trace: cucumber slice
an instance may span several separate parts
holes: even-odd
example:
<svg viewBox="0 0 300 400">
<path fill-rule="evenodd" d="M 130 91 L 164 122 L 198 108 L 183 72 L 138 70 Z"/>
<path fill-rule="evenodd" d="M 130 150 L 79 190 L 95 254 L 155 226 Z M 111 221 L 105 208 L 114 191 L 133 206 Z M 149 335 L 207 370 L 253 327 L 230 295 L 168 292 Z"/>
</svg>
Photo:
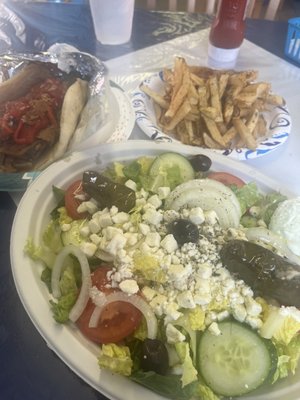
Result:
<svg viewBox="0 0 300 400">
<path fill-rule="evenodd" d="M 200 339 L 198 351 L 198 368 L 208 386 L 217 394 L 227 396 L 239 396 L 254 390 L 266 381 L 268 377 L 274 374 L 277 364 L 277 355 L 275 347 L 270 340 L 265 340 L 249 327 L 233 321 L 225 321 L 218 324 L 221 334 L 215 335 L 206 330 L 203 334 Z"/>
<path fill-rule="evenodd" d="M 177 153 L 168 152 L 162 154 L 155 158 L 149 170 L 149 176 L 151 180 L 151 184 L 150 186 L 152 191 L 155 192 L 159 187 L 166 186 L 170 187 L 172 189 L 178 185 L 195 177 L 195 172 L 191 164 L 188 159 L 181 155 Z"/>
</svg>

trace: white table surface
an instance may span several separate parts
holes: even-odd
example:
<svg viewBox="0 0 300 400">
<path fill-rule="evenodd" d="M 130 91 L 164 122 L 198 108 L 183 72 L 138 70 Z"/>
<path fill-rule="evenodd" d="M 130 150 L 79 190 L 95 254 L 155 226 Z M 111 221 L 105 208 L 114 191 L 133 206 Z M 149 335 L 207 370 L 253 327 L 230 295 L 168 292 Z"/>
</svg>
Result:
<svg viewBox="0 0 300 400">
<path fill-rule="evenodd" d="M 241 47 L 236 69 L 254 69 L 259 71 L 259 80 L 271 82 L 273 92 L 283 96 L 286 101 L 291 115 L 292 127 L 290 136 L 286 143 L 268 154 L 253 160 L 242 161 L 255 168 L 272 178 L 282 183 L 282 187 L 294 192 L 300 196 L 300 69 L 246 40 Z M 183 56 L 189 64 L 207 65 L 207 57 L 208 29 L 190 34 L 153 46 L 135 52 L 106 62 L 109 69 L 111 79 L 118 83 L 130 96 L 142 80 L 165 67 L 173 65 L 175 56 Z M 129 139 L 149 139 L 136 124 Z"/>
</svg>

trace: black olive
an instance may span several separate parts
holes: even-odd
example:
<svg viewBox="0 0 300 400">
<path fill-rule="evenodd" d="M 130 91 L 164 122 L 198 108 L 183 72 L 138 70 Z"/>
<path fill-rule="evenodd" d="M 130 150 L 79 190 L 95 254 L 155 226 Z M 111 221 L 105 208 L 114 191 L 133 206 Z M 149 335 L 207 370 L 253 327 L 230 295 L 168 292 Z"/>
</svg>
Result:
<svg viewBox="0 0 300 400">
<path fill-rule="evenodd" d="M 190 221 L 185 219 L 177 219 L 168 224 L 168 229 L 169 233 L 173 234 L 174 237 L 179 245 L 181 246 L 185 243 L 190 243 L 188 242 L 196 243 L 199 239 L 199 231 L 196 225 Z"/>
<path fill-rule="evenodd" d="M 189 159 L 190 162 L 196 172 L 205 172 L 209 170 L 211 166 L 212 162 L 210 158 L 207 156 L 203 154 L 199 154 Z"/>
<path fill-rule="evenodd" d="M 157 339 L 146 339 L 142 345 L 142 350 L 141 369 L 145 371 L 153 371 L 159 374 L 164 375 L 166 374 L 169 366 L 169 361 L 168 352 L 163 342 Z"/>
</svg>

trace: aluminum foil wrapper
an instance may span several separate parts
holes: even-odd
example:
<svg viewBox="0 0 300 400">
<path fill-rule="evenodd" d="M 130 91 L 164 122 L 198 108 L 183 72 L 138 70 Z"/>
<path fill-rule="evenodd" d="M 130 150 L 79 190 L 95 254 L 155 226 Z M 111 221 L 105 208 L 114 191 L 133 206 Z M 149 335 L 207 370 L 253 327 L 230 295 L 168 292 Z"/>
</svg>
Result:
<svg viewBox="0 0 300 400">
<path fill-rule="evenodd" d="M 50 47 L 47 52 L 43 52 L 35 54 L 16 54 L 10 52 L 0 56 L 0 81 L 6 80 L 11 76 L 15 74 L 29 61 L 35 61 L 55 64 L 62 71 L 66 73 L 75 73 L 80 78 L 89 82 L 89 99 L 82 113 L 82 117 L 75 136 L 76 140 L 70 141 L 69 150 L 80 150 L 91 146 L 84 144 L 85 140 L 91 136 L 96 135 L 95 140 L 91 145 L 99 144 L 107 140 L 109 133 L 113 127 L 110 118 L 110 107 L 112 100 L 112 96 L 107 77 L 107 71 L 105 65 L 97 58 L 89 54 L 80 52 L 71 46 L 63 44 L 57 44 Z"/>
<path fill-rule="evenodd" d="M 105 65 L 97 58 L 89 54 L 80 52 L 75 48 L 66 44 L 56 44 L 51 46 L 47 52 L 43 52 L 32 54 L 6 52 L 6 54 L 0 54 L 0 82 L 3 82 L 19 72 L 29 62 L 39 62 L 50 63 L 54 65 L 61 71 L 68 74 L 72 74 L 88 82 L 89 93 L 87 101 L 85 106 L 81 113 L 80 119 L 74 134 L 69 142 L 67 150 L 56 159 L 67 156 L 70 152 L 83 150 L 95 146 L 108 140 L 116 125 L 116 119 L 111 116 L 114 109 L 115 101 L 114 96 L 111 90 Z M 24 185 L 19 185 L 19 177 L 20 173 L 10 173 L 0 172 L 0 190 L 20 190 Z M 55 160 L 51 158 L 48 163 L 40 168 L 34 168 L 38 171 L 27 171 L 37 173 Z M 12 182 L 17 178 L 17 184 Z"/>
</svg>

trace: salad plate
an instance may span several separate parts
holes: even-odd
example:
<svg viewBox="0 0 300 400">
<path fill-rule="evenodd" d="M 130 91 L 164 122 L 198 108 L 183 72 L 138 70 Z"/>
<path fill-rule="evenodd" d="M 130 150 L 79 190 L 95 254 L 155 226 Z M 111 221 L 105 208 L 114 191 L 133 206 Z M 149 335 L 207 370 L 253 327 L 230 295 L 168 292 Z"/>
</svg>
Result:
<svg viewBox="0 0 300 400">
<path fill-rule="evenodd" d="M 246 148 L 235 149 L 213 150 L 215 152 L 223 155 L 229 158 L 240 160 L 245 160 L 252 159 L 266 155 L 285 143 L 289 136 L 291 129 L 291 120 L 287 105 L 282 106 L 275 106 L 268 112 L 264 114 L 267 125 L 267 138 L 263 140 L 255 150 L 251 150 Z M 152 99 L 139 88 L 132 94 L 132 104 L 135 112 L 136 122 L 145 134 L 152 140 L 170 142 L 179 142 L 170 134 L 164 133 L 160 128 L 157 123 Z M 143 80 L 143 85 L 147 86 L 156 93 L 163 93 L 164 89 L 163 73 L 161 71 Z"/>
<path fill-rule="evenodd" d="M 188 156 L 199 155 L 199 148 L 188 146 L 184 146 L 178 143 L 161 143 L 141 141 L 128 141 L 122 144 L 116 143 L 106 143 L 82 152 L 74 152 L 67 157 L 51 165 L 38 176 L 29 187 L 22 198 L 16 213 L 11 234 L 11 263 L 14 280 L 21 301 L 32 322 L 47 344 L 70 369 L 95 389 L 111 399 L 126 400 L 136 398 L 143 398 L 147 400 L 162 400 L 162 397 L 133 382 L 126 378 L 98 368 L 97 357 L 99 347 L 86 340 L 72 324 L 63 325 L 55 323 L 51 314 L 49 306 L 50 296 L 45 284 L 40 279 L 42 267 L 28 257 L 24 256 L 24 246 L 29 238 L 38 243 L 49 220 L 49 214 L 56 205 L 53 197 L 50 192 L 52 186 L 66 188 L 71 183 L 82 176 L 84 170 L 101 170 L 110 163 L 116 161 L 129 161 L 141 156 L 154 156 L 167 152 L 173 152 Z M 262 191 L 276 190 L 285 193 L 288 197 L 294 194 L 283 190 L 282 186 L 258 171 L 234 160 L 206 149 L 201 149 L 201 153 L 209 156 L 212 161 L 212 170 L 223 171 L 238 175 L 242 179 L 246 181 L 256 181 Z M 282 380 L 269 387 L 267 392 L 262 389 L 242 398 L 250 400 L 298 400 L 300 390 L 300 370 L 294 375 Z"/>
<path fill-rule="evenodd" d="M 76 150 L 83 150 L 105 142 L 110 143 L 117 143 L 126 141 L 129 137 L 135 124 L 135 115 L 128 96 L 121 87 L 112 81 L 110 81 L 111 93 L 111 102 L 113 117 L 111 117 L 114 121 L 105 132 L 101 132 L 101 135 L 92 135 L 79 144 Z M 31 182 L 40 173 L 37 171 L 29 171 L 31 172 L 15 173 L 0 173 L 0 191 L 13 191 L 17 192 L 26 190 L 26 189 Z"/>
</svg>

